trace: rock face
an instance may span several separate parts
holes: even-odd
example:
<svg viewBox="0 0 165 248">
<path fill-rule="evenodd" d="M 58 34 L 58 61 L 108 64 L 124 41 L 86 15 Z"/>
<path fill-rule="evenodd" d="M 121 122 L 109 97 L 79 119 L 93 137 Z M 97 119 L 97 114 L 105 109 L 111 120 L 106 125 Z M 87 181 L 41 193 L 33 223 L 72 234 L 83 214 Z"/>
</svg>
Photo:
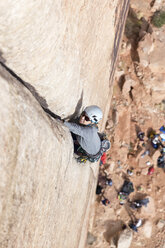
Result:
<svg viewBox="0 0 165 248">
<path fill-rule="evenodd" d="M 155 206 L 154 199 L 152 197 L 148 196 L 147 197 L 149 200 L 149 204 L 148 202 L 147 207 L 143 207 L 141 210 L 141 213 L 145 215 L 146 217 L 150 217 L 148 216 L 153 217 L 155 216 Z"/>
<path fill-rule="evenodd" d="M 151 239 L 152 231 L 152 223 L 150 221 L 146 221 L 143 227 L 142 226 L 142 231 L 144 236 L 149 239 L 150 237 Z"/>
<path fill-rule="evenodd" d="M 164 35 L 165 31 L 165 27 L 162 27 L 160 30 L 155 28 L 155 32 L 154 35 L 149 34 L 149 33 L 145 35 L 145 37 L 139 42 L 138 51 L 141 65 L 143 65 L 143 67 L 148 67 L 150 71 L 151 76 L 147 78 L 149 79 L 144 80 L 144 84 L 146 88 L 150 90 L 152 94 L 152 98 L 153 98 L 155 102 L 159 103 L 164 99 L 165 89 L 164 91 L 165 85 L 165 72 L 164 74 L 165 66 L 165 49 L 164 44 L 165 40 Z"/>
<path fill-rule="evenodd" d="M 165 225 L 165 220 L 159 220 L 157 224 L 158 229 L 162 229 Z"/>
<path fill-rule="evenodd" d="M 0 227 L 0 248 L 12 247 L 69 248 L 84 247 L 86 237 L 90 206 L 94 195 L 96 184 L 98 167 L 94 164 L 83 167 L 77 164 L 73 157 L 73 150 L 71 137 L 68 129 L 59 122 L 48 117 L 34 97 L 38 95 L 42 106 L 47 107 L 47 103 L 51 110 L 62 117 L 69 117 L 78 115 L 82 108 L 90 104 L 97 104 L 104 110 L 104 117 L 102 124 L 103 129 L 105 123 L 111 99 L 112 76 L 114 72 L 117 53 L 128 7 L 128 0 L 120 1 L 116 0 L 111 2 L 107 0 L 93 2 L 80 0 L 79 2 L 48 0 L 46 3 L 40 0 L 19 1 L 4 0 L 0 1 L 0 28 L 1 32 L 0 41 L 0 88 L 1 104 L 0 115 L 1 119 L 0 130 L 1 139 L 0 144 L 0 212 L 1 216 Z M 33 90 L 34 96 L 20 83 Z"/>
<path fill-rule="evenodd" d="M 77 247 L 80 241 L 81 233 L 86 222 L 85 217 L 89 207 L 94 185 L 94 181 L 91 175 L 91 168 L 79 166 L 72 158 L 72 143 L 70 135 L 66 129 L 58 121 L 53 121 L 46 116 L 37 102 L 30 93 L 3 70 L 3 68 L 0 68 L 0 87 L 1 107 L 0 116 L 2 120 L 0 130 L 1 139 L 0 143 L 0 185 L 1 199 L 0 212 L 1 216 L 0 229 L 0 247 L 18 247 Z M 72 231 L 77 229 L 77 235 Z M 78 198 L 81 203 L 78 205 Z M 81 201 L 79 197 L 81 194 Z"/>
<path fill-rule="evenodd" d="M 4 59 L 6 64 L 19 76 L 25 81 L 33 85 L 39 93 L 46 99 L 49 106 L 53 111 L 66 117 L 74 112 L 79 100 L 79 109 L 83 104 L 87 105 L 91 103 L 100 105 L 105 110 L 109 99 L 109 91 L 107 90 L 109 86 L 110 55 L 112 51 L 115 34 L 114 30 L 115 10 L 119 1 L 118 0 L 110 2 L 107 0 L 100 1 L 98 0 L 94 2 L 81 0 L 78 3 L 73 1 L 68 2 L 66 1 L 59 2 L 58 0 L 48 0 L 46 4 L 41 0 L 37 1 L 32 0 L 19 2 L 11 0 L 2 0 L 0 4 L 0 28 L 1 32 L 0 43 L 0 50 Z M 102 101 L 103 96 L 105 100 Z"/>
<path fill-rule="evenodd" d="M 131 244 L 133 236 L 132 231 L 128 229 L 125 229 L 121 235 L 120 236 L 118 242 L 117 248 L 129 248 Z"/>
</svg>

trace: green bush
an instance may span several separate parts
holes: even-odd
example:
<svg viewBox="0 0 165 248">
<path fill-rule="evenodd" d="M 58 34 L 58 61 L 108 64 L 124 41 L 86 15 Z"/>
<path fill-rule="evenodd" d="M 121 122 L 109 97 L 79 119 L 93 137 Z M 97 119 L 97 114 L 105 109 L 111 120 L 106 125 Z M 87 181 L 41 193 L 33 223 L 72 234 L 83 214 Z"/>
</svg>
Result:
<svg viewBox="0 0 165 248">
<path fill-rule="evenodd" d="M 128 39 L 136 39 L 138 38 L 140 29 L 141 29 L 142 21 L 137 18 L 137 14 L 135 13 L 133 9 L 130 8 L 128 14 L 125 27 L 125 34 Z"/>
<path fill-rule="evenodd" d="M 165 23 L 165 11 L 158 11 L 154 13 L 152 20 L 153 25 L 159 28 L 163 26 Z"/>
</svg>

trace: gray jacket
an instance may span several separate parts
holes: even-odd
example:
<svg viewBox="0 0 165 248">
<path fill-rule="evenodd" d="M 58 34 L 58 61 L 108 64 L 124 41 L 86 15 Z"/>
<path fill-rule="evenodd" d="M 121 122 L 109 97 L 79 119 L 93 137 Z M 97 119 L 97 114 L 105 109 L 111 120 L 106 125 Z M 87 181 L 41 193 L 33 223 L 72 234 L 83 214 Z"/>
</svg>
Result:
<svg viewBox="0 0 165 248">
<path fill-rule="evenodd" d="M 100 138 L 98 134 L 98 129 L 97 127 L 92 125 L 86 126 L 81 125 L 74 123 L 67 122 L 65 121 L 64 123 L 69 129 L 72 133 L 76 134 L 76 137 L 78 142 L 83 149 L 89 154 L 94 155 L 98 153 L 101 147 L 101 142 Z"/>
</svg>

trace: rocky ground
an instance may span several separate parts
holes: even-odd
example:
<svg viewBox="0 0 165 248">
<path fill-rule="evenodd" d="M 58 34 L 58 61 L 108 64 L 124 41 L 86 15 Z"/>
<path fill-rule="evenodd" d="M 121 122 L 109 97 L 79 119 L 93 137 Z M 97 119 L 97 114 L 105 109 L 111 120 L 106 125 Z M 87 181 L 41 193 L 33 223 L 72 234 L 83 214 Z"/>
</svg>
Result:
<svg viewBox="0 0 165 248">
<path fill-rule="evenodd" d="M 160 149 L 154 149 L 151 145 L 148 135 L 152 129 L 159 133 L 159 128 L 165 124 L 165 41 L 165 25 L 161 28 L 155 28 L 151 23 L 151 17 L 155 11 L 165 6 L 164 1 L 138 1 L 132 0 L 130 10 L 127 21 L 116 72 L 114 89 L 111 107 L 108 121 L 106 127 L 106 132 L 110 139 L 112 146 L 107 155 L 107 160 L 105 164 L 100 166 L 99 184 L 104 186 L 101 180 L 105 176 L 112 179 L 113 185 L 104 187 L 104 196 L 110 201 L 110 205 L 104 206 L 101 201 L 101 196 L 96 196 L 95 206 L 96 210 L 94 225 L 92 230 L 88 233 L 87 244 L 87 248 L 137 248 L 141 247 L 154 248 L 165 248 L 165 181 L 165 173 L 162 169 L 157 167 L 157 159 L 160 154 Z M 133 183 L 134 191 L 129 197 L 130 200 L 145 198 L 149 198 L 149 204 L 139 210 L 132 210 L 129 206 L 128 200 L 124 205 L 120 205 L 118 194 L 125 179 L 129 179 Z M 131 219 L 142 219 L 142 226 L 138 228 L 138 233 L 131 230 L 128 226 Z M 145 133 L 144 141 L 140 141 L 137 137 L 139 130 Z M 154 169 L 153 174 L 148 175 L 149 169 L 152 165 Z M 145 150 L 149 150 L 150 154 L 141 157 Z M 127 173 L 128 169 L 132 171 L 132 176 Z M 127 228 L 123 230 L 125 224 Z"/>
</svg>

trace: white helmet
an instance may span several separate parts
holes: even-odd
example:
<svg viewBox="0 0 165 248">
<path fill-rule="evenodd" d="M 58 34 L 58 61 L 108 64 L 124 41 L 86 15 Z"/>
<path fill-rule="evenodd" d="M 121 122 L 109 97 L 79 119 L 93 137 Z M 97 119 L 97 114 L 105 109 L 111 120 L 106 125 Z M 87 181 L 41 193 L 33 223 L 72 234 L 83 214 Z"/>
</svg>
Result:
<svg viewBox="0 0 165 248">
<path fill-rule="evenodd" d="M 96 123 L 97 123 L 102 119 L 103 115 L 102 111 L 99 107 L 95 105 L 93 105 L 86 107 L 85 110 L 84 110 L 88 117 L 90 118 L 91 122 Z"/>
</svg>

